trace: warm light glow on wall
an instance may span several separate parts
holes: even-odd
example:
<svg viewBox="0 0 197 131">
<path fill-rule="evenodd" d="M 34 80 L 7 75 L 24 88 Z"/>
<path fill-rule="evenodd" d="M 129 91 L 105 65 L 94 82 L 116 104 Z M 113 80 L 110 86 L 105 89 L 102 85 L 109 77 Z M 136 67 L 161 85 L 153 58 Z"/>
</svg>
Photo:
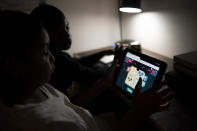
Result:
<svg viewBox="0 0 197 131">
<path fill-rule="evenodd" d="M 151 38 L 156 36 L 159 37 L 161 36 L 159 36 L 161 32 L 161 31 L 165 30 L 163 21 L 161 17 L 155 13 L 141 13 L 143 14 L 136 15 L 133 22 L 134 31 L 135 31 L 137 36 L 142 36 L 147 39 L 151 37 Z"/>
<path fill-rule="evenodd" d="M 132 39 L 140 41 L 141 45 L 142 43 L 142 48 L 148 49 L 153 51 L 156 50 L 161 49 L 161 50 L 165 49 L 166 50 L 170 50 L 165 48 L 171 47 L 174 45 L 170 44 L 174 41 L 174 37 L 173 31 L 171 31 L 173 27 L 168 24 L 167 23 L 168 19 L 164 18 L 163 16 L 156 12 L 144 12 L 139 14 L 134 15 L 131 17 L 126 17 L 126 19 L 123 24 L 123 32 L 124 39 Z"/>
</svg>

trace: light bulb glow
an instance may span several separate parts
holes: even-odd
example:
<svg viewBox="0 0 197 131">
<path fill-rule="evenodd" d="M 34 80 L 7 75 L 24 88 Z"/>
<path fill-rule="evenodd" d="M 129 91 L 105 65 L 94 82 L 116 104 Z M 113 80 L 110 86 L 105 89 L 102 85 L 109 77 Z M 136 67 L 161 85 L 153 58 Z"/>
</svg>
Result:
<svg viewBox="0 0 197 131">
<path fill-rule="evenodd" d="M 122 12 L 131 13 L 138 13 L 142 12 L 142 10 L 137 8 L 132 8 L 126 7 L 122 7 L 118 9 Z"/>
</svg>

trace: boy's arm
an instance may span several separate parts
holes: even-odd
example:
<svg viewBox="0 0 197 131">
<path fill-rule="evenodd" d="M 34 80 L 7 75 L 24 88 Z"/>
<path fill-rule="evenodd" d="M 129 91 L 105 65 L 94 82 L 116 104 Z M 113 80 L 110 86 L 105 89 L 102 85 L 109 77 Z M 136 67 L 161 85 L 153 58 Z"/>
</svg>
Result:
<svg viewBox="0 0 197 131">
<path fill-rule="evenodd" d="M 92 86 L 88 88 L 78 95 L 72 98 L 71 100 L 74 104 L 81 105 L 85 105 L 89 103 L 94 100 L 94 99 L 108 88 L 114 87 L 113 86 L 114 80 L 116 75 L 114 74 L 117 72 L 117 68 L 119 67 L 117 63 L 117 61 L 112 64 L 112 65 L 108 70 L 104 76 L 99 80 L 95 82 Z"/>
<path fill-rule="evenodd" d="M 114 54 L 114 51 L 112 50 L 105 50 L 103 51 L 102 51 L 95 53 L 91 55 L 86 56 L 79 59 L 77 60 L 82 64 L 87 66 L 91 66 L 97 63 L 102 57 L 106 55 L 110 55 Z"/>
</svg>

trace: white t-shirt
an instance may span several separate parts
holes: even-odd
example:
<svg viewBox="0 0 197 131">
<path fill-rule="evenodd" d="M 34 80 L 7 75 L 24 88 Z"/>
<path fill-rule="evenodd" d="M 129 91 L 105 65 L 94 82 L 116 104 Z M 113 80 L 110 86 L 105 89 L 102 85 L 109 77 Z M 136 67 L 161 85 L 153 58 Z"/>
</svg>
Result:
<svg viewBox="0 0 197 131">
<path fill-rule="evenodd" d="M 22 105 L 15 105 L 14 107 L 10 108 L 6 106 L 0 101 L 0 130 L 7 131 L 97 131 L 99 130 L 97 125 L 94 119 L 90 113 L 86 110 L 82 108 L 72 104 L 66 96 L 49 85 L 47 84 L 40 88 L 43 93 L 45 93 L 48 98 L 40 103 L 34 103 Z"/>
</svg>

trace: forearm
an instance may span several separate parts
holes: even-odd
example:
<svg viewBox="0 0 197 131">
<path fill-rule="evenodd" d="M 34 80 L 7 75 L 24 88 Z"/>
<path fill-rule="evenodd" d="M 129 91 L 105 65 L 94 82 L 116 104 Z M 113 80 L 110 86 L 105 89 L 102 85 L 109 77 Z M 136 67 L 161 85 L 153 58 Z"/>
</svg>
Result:
<svg viewBox="0 0 197 131">
<path fill-rule="evenodd" d="M 93 100 L 107 89 L 113 87 L 113 84 L 115 79 L 114 75 L 116 70 L 118 66 L 117 67 L 117 63 L 114 63 L 108 70 L 101 79 L 95 82 L 94 85 L 88 88 L 81 93 L 70 101 L 74 100 L 73 101 L 73 103 L 77 104 L 78 105 L 85 105 L 93 101 Z"/>
<path fill-rule="evenodd" d="M 87 104 L 91 102 L 104 91 L 107 87 L 104 82 L 105 81 L 99 80 L 97 82 L 93 84 L 93 85 L 82 92 L 78 95 L 72 98 L 71 100 L 74 104 L 82 106 Z"/>
<path fill-rule="evenodd" d="M 88 66 L 90 66 L 94 64 L 100 60 L 105 54 L 102 52 L 98 52 L 93 54 L 80 58 L 82 59 L 77 60 L 82 64 Z"/>
</svg>

